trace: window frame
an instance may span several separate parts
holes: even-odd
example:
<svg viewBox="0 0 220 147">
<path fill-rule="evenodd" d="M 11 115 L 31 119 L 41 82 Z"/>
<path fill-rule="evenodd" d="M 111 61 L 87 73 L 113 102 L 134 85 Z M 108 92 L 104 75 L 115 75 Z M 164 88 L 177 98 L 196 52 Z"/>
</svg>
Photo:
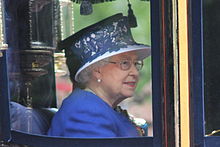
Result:
<svg viewBox="0 0 220 147">
<path fill-rule="evenodd" d="M 33 146 L 43 147 L 52 146 L 73 146 L 73 145 L 82 147 L 83 146 L 98 146 L 101 144 L 105 144 L 105 146 L 119 146 L 126 145 L 127 147 L 132 146 L 132 147 L 137 146 L 141 146 L 150 147 L 154 146 L 158 147 L 163 146 L 164 139 L 163 136 L 163 130 L 164 126 L 162 117 L 163 113 L 163 98 L 164 98 L 162 82 L 163 78 L 161 65 L 163 65 L 162 61 L 164 57 L 161 54 L 162 47 L 161 42 L 162 38 L 157 36 L 161 36 L 161 15 L 162 11 L 157 11 L 161 9 L 161 0 L 151 0 L 151 25 L 151 34 L 152 46 L 151 44 L 152 50 L 152 72 L 153 106 L 153 137 L 144 137 L 128 138 L 90 139 L 64 138 L 52 137 L 41 135 L 37 135 L 29 134 L 13 130 L 12 131 L 10 127 L 9 96 L 9 90 L 8 83 L 9 85 L 8 77 L 7 64 L 11 64 L 7 60 L 7 51 L 3 51 L 3 57 L 0 57 L 0 71 L 4 74 L 0 74 L 0 80 L 3 81 L 3 84 L 0 84 L 0 88 L 2 96 L 0 99 L 0 109 L 3 109 L 0 112 L 0 118 L 5 118 L 0 120 L 1 124 L 0 134 L 3 134 L 0 139 L 2 141 L 5 143 L 23 144 Z"/>
<path fill-rule="evenodd" d="M 220 136 L 205 136 L 205 132 L 204 105 L 204 75 L 203 42 L 203 1 L 201 0 L 189 0 L 189 14 L 192 14 L 188 16 L 189 22 L 189 38 L 190 44 L 189 48 L 190 56 L 189 58 L 190 62 L 190 74 L 191 80 L 190 84 L 191 90 L 190 99 L 190 110 L 191 114 L 190 118 L 191 122 L 190 121 L 191 129 L 190 127 L 191 133 L 191 146 L 197 146 L 216 147 L 220 146 Z"/>
</svg>

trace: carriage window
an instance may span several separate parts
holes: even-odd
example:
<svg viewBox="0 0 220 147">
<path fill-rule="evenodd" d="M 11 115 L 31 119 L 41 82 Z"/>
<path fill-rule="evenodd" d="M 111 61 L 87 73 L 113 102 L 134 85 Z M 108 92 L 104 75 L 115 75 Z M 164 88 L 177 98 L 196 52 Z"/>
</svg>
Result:
<svg viewBox="0 0 220 147">
<path fill-rule="evenodd" d="M 203 14 L 204 34 L 203 32 L 204 38 L 204 76 L 205 82 L 204 86 L 205 90 L 204 92 L 205 100 L 204 104 L 205 106 L 205 134 L 209 136 L 216 135 L 220 136 L 220 110 L 219 112 L 220 101 L 219 96 L 220 98 L 220 85 L 219 87 L 220 79 L 219 77 L 220 73 L 220 68 L 219 64 L 220 60 L 219 55 L 220 57 L 220 49 L 219 51 L 220 45 L 219 43 L 220 39 L 220 30 L 219 32 L 220 19 L 219 15 L 216 15 L 220 12 L 219 7 L 220 1 L 216 0 L 204 0 L 203 9 Z"/>
<path fill-rule="evenodd" d="M 12 129 L 19 130 L 29 133 L 40 134 L 45 134 L 50 124 L 51 119 L 58 109 L 60 108 L 63 101 L 75 88 L 70 79 L 70 73 L 65 63 L 65 51 L 57 49 L 58 43 L 63 40 L 82 29 L 101 20 L 117 13 L 121 13 L 125 16 L 134 14 L 137 23 L 131 29 L 134 40 L 140 44 L 151 45 L 150 30 L 150 1 L 137 0 L 127 0 L 109 1 L 102 3 L 91 4 L 92 13 L 85 15 L 80 14 L 82 5 L 78 3 L 68 0 L 34 0 L 20 5 L 22 6 L 13 17 L 17 19 L 16 23 L 18 30 L 15 31 L 21 37 L 16 38 L 12 37 L 9 41 L 13 42 L 10 50 L 8 59 L 10 64 L 9 68 L 10 76 L 9 74 L 11 99 L 10 108 L 11 106 Z M 140 77 L 135 92 L 134 96 L 123 101 L 119 105 L 135 118 L 135 123 L 139 124 L 146 120 L 148 128 L 147 136 L 153 136 L 152 107 L 151 72 L 151 57 L 149 56 L 143 61 L 144 65 L 140 73 Z M 139 62 L 134 62 L 136 67 Z M 134 18 L 132 18 L 132 23 L 134 23 Z"/>
<path fill-rule="evenodd" d="M 142 118 L 146 120 L 149 126 L 148 131 L 148 136 L 153 136 L 152 127 L 152 115 L 151 82 L 151 57 L 144 60 L 144 67 L 140 74 L 140 78 L 139 83 L 137 87 L 136 92 L 133 98 L 129 98 L 120 103 L 121 107 L 128 110 L 128 112 L 138 118 Z M 80 4 L 73 3 L 74 15 L 74 32 L 77 32 L 85 27 L 114 14 L 119 13 L 123 13 L 126 17 L 128 14 L 128 1 L 113 1 L 115 2 L 110 2 L 97 4 L 93 4 L 93 10 L 92 14 L 88 15 L 80 15 Z M 137 27 L 132 28 L 132 33 L 134 38 L 137 42 L 150 45 L 151 42 L 150 37 L 150 3 L 145 1 L 130 1 L 133 12 L 136 17 L 137 21 Z M 59 107 L 63 99 L 71 93 L 72 83 L 70 82 L 68 74 L 57 74 L 56 79 L 58 106 Z M 66 36 L 64 38 L 68 37 L 69 34 L 62 33 L 61 37 L 62 36 Z M 64 31 L 63 32 L 69 32 L 65 31 L 65 27 L 62 27 Z M 65 18 L 61 23 L 65 22 Z M 59 64 L 62 65 L 64 64 Z"/>
<path fill-rule="evenodd" d="M 31 1 L 19 2 L 19 8 L 12 12 L 9 11 L 7 16 L 10 21 L 6 22 L 11 25 L 17 26 L 10 29 L 10 34 L 8 31 L 8 41 L 10 45 L 8 54 L 9 68 L 10 96 L 11 100 L 10 104 L 11 124 L 12 129 L 23 131 L 29 133 L 44 134 L 49 124 L 49 121 L 51 114 L 47 109 L 56 106 L 55 84 L 53 58 L 53 54 L 56 48 L 56 23 L 55 19 L 56 13 L 55 9 L 57 5 L 55 1 L 47 0 L 35 0 Z"/>
</svg>

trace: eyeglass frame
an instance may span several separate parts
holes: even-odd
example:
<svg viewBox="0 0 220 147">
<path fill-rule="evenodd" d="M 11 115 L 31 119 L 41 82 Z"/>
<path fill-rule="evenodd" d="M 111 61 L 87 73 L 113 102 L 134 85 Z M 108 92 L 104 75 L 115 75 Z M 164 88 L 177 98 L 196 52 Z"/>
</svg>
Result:
<svg viewBox="0 0 220 147">
<path fill-rule="evenodd" d="M 119 64 L 121 70 L 125 71 L 130 69 L 132 65 L 132 61 L 134 65 L 138 72 L 139 71 L 143 68 L 144 63 L 143 60 L 139 60 L 131 61 L 133 60 L 123 59 L 125 60 L 117 61 L 107 61 L 103 60 L 106 62 L 114 64 Z M 126 60 L 129 64 L 130 65 L 126 68 L 123 68 L 123 62 L 125 62 Z M 138 65 L 140 65 L 140 68 L 138 68 Z M 137 63 L 140 62 L 142 63 Z"/>
</svg>

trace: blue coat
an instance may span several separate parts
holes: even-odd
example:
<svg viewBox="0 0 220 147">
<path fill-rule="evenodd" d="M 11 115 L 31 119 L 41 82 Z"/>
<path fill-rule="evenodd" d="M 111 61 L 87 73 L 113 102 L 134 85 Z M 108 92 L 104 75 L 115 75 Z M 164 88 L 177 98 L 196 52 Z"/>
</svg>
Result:
<svg viewBox="0 0 220 147">
<path fill-rule="evenodd" d="M 89 138 L 96 137 L 94 138 L 111 137 L 134 137 L 139 135 L 135 127 L 128 118 L 121 114 L 117 112 L 105 102 L 100 98 L 94 94 L 90 92 L 79 89 L 75 89 L 73 93 L 67 98 L 63 102 L 61 107 L 54 117 L 50 128 L 47 135 L 55 136 L 76 137 L 85 138 Z"/>
</svg>

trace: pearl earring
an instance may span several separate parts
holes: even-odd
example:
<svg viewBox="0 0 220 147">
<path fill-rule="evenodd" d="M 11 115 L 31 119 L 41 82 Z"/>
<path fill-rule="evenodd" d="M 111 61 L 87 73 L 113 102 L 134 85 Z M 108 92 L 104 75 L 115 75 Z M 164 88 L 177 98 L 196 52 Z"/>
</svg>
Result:
<svg viewBox="0 0 220 147">
<path fill-rule="evenodd" d="M 101 81 L 101 79 L 97 79 L 97 82 L 100 83 Z"/>
</svg>

